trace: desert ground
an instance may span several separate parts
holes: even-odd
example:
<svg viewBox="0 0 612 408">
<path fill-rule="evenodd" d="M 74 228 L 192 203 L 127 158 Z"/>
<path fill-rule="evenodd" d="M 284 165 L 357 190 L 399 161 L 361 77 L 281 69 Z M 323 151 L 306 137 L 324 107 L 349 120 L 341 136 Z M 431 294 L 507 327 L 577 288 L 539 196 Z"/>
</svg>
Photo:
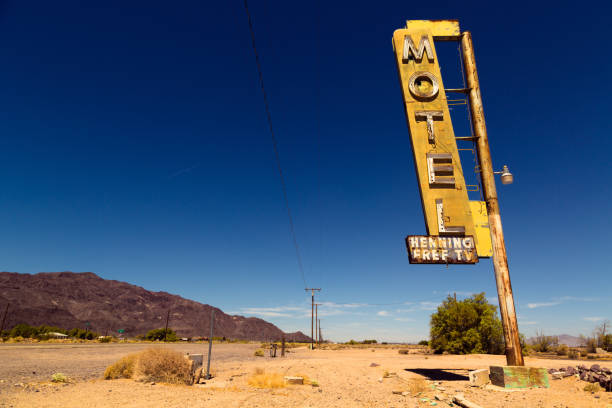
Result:
<svg viewBox="0 0 612 408">
<path fill-rule="evenodd" d="M 258 344 L 214 344 L 212 356 L 213 379 L 195 386 L 143 383 L 128 379 L 102 380 L 105 367 L 127 354 L 148 348 L 151 344 L 113 344 L 69 345 L 39 344 L 35 345 L 0 345 L 0 407 L 166 407 L 413 407 L 449 407 L 452 397 L 460 393 L 468 400 L 483 407 L 612 407 L 612 393 L 583 391 L 586 384 L 574 377 L 550 381 L 550 389 L 501 390 L 491 386 L 471 387 L 467 377 L 468 370 L 506 364 L 503 356 L 479 355 L 458 356 L 453 355 L 399 354 L 397 348 L 379 347 L 333 350 L 292 349 L 285 358 L 254 357 Z M 256 388 L 247 382 L 256 371 L 287 376 L 303 376 L 310 380 L 307 385 L 290 385 L 276 389 Z M 554 360 L 526 357 L 526 366 L 556 368 L 572 365 L 597 363 L 612 369 L 612 363 L 580 360 Z M 171 348 L 183 353 L 204 354 L 206 359 L 207 344 L 173 344 L 154 346 Z M 61 372 L 71 379 L 69 383 L 51 383 L 51 374 Z"/>
</svg>

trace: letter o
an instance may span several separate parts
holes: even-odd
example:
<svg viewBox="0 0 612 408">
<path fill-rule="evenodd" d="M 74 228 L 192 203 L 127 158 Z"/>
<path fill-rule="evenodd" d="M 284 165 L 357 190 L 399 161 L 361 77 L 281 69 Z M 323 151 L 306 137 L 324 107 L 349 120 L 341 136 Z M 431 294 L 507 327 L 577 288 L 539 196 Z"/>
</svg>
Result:
<svg viewBox="0 0 612 408">
<path fill-rule="evenodd" d="M 437 95 L 439 91 L 439 85 L 437 80 L 435 76 L 428 72 L 423 71 L 419 71 L 414 73 L 409 80 L 409 89 L 411 94 L 417 99 L 429 100 L 434 99 Z M 415 82 L 420 79 L 425 79 L 432 83 L 432 89 L 428 92 L 423 92 L 417 87 Z"/>
</svg>

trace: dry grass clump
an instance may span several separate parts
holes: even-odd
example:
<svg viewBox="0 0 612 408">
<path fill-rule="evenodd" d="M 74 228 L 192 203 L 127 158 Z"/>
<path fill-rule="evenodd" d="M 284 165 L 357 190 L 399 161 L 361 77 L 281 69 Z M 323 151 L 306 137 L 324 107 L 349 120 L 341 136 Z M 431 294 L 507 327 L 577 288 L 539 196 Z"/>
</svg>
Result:
<svg viewBox="0 0 612 408">
<path fill-rule="evenodd" d="M 106 368 L 104 374 L 104 379 L 132 378 L 133 376 L 135 363 L 140 353 L 133 353 L 121 358 L 121 359 Z"/>
<path fill-rule="evenodd" d="M 144 382 L 153 381 L 177 384 L 189 384 L 191 380 L 190 361 L 184 357 L 181 353 L 166 349 L 160 348 L 152 348 L 141 352 L 128 355 L 106 368 L 104 375 L 104 379 L 130 378 Z"/>
<path fill-rule="evenodd" d="M 589 392 L 598 392 L 603 391 L 603 388 L 597 383 L 590 383 L 586 385 L 583 390 Z"/>
<path fill-rule="evenodd" d="M 152 348 L 139 353 L 134 369 L 134 378 L 138 381 L 156 381 L 168 383 L 185 384 L 189 384 L 191 375 L 190 368 L 190 361 L 184 357 L 181 353 L 167 349 L 161 348 Z"/>
<path fill-rule="evenodd" d="M 410 379 L 408 382 L 408 386 L 409 390 L 412 394 L 416 394 L 425 392 L 429 390 L 428 384 L 426 380 L 422 378 L 413 378 L 415 379 Z"/>
<path fill-rule="evenodd" d="M 51 381 L 57 383 L 65 383 L 69 382 L 68 378 L 65 374 L 59 373 L 54 373 L 52 376 L 52 377 Z"/>
<path fill-rule="evenodd" d="M 282 388 L 286 387 L 286 383 L 282 374 L 274 373 L 266 373 L 262 368 L 256 368 L 255 372 L 248 380 L 248 384 L 254 387 L 259 388 Z"/>
<path fill-rule="evenodd" d="M 264 357 L 264 350 L 262 349 L 258 349 L 254 352 L 254 356 L 260 357 Z"/>
</svg>

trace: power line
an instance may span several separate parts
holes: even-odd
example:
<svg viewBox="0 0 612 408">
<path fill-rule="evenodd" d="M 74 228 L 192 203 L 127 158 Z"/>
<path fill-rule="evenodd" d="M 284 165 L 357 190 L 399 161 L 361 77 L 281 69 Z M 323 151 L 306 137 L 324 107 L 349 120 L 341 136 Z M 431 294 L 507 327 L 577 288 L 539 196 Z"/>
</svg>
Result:
<svg viewBox="0 0 612 408">
<path fill-rule="evenodd" d="M 283 174 L 277 140 L 274 132 L 270 110 L 267 95 L 265 88 L 260 60 L 256 45 L 253 25 L 251 15 L 249 11 L 247 0 L 244 0 L 244 6 L 247 17 L 252 43 L 259 79 L 261 89 L 270 133 L 272 141 L 280 180 L 286 209 L 290 226 L 290 229 L 293 242 L 295 248 L 298 266 L 304 286 L 307 287 L 300 253 L 294 226 L 293 219 L 289 203 L 285 179 Z"/>
</svg>

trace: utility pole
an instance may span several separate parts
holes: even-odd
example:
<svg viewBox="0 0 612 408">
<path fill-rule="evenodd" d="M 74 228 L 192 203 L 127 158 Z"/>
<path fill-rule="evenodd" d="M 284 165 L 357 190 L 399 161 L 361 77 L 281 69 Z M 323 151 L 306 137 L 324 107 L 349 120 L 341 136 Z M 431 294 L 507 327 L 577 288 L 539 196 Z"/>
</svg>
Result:
<svg viewBox="0 0 612 408">
<path fill-rule="evenodd" d="M 7 315 L 10 303 L 7 303 L 4 314 L 1 325 L 0 326 L 0 337 L 4 328 L 5 322 Z"/>
<path fill-rule="evenodd" d="M 487 207 L 489 223 L 493 246 L 493 261 L 506 349 L 507 364 L 511 366 L 523 366 L 524 362 L 519 339 L 519 333 L 509 272 L 508 263 L 502 227 L 491 156 L 484 116 L 483 107 L 476 66 L 472 40 L 470 32 L 464 32 L 461 36 L 461 45 L 468 89 L 470 111 L 476 144 L 483 192 Z"/>
<path fill-rule="evenodd" d="M 321 341 L 321 329 L 320 320 L 318 320 L 318 347 L 320 347 Z"/>
<path fill-rule="evenodd" d="M 168 327 L 169 318 L 170 314 L 170 308 L 167 313 L 167 317 L 166 322 L 164 333 L 164 337 L 163 341 L 166 342 Z"/>
<path fill-rule="evenodd" d="M 321 292 L 321 288 L 305 288 L 306 292 L 310 290 L 312 298 L 311 296 L 312 301 L 311 305 L 311 350 L 314 349 L 314 297 L 314 292 L 317 291 Z"/>
<path fill-rule="evenodd" d="M 319 322 L 318 315 L 318 306 L 321 304 L 315 303 L 315 342 L 317 345 L 317 346 L 319 345 L 318 334 L 318 326 Z"/>
<path fill-rule="evenodd" d="M 207 360 L 207 366 L 206 379 L 210 379 L 211 378 L 210 371 L 210 365 L 211 357 L 212 345 L 214 333 L 213 329 L 214 327 L 214 307 L 211 311 L 210 330 L 209 344 Z"/>
</svg>

